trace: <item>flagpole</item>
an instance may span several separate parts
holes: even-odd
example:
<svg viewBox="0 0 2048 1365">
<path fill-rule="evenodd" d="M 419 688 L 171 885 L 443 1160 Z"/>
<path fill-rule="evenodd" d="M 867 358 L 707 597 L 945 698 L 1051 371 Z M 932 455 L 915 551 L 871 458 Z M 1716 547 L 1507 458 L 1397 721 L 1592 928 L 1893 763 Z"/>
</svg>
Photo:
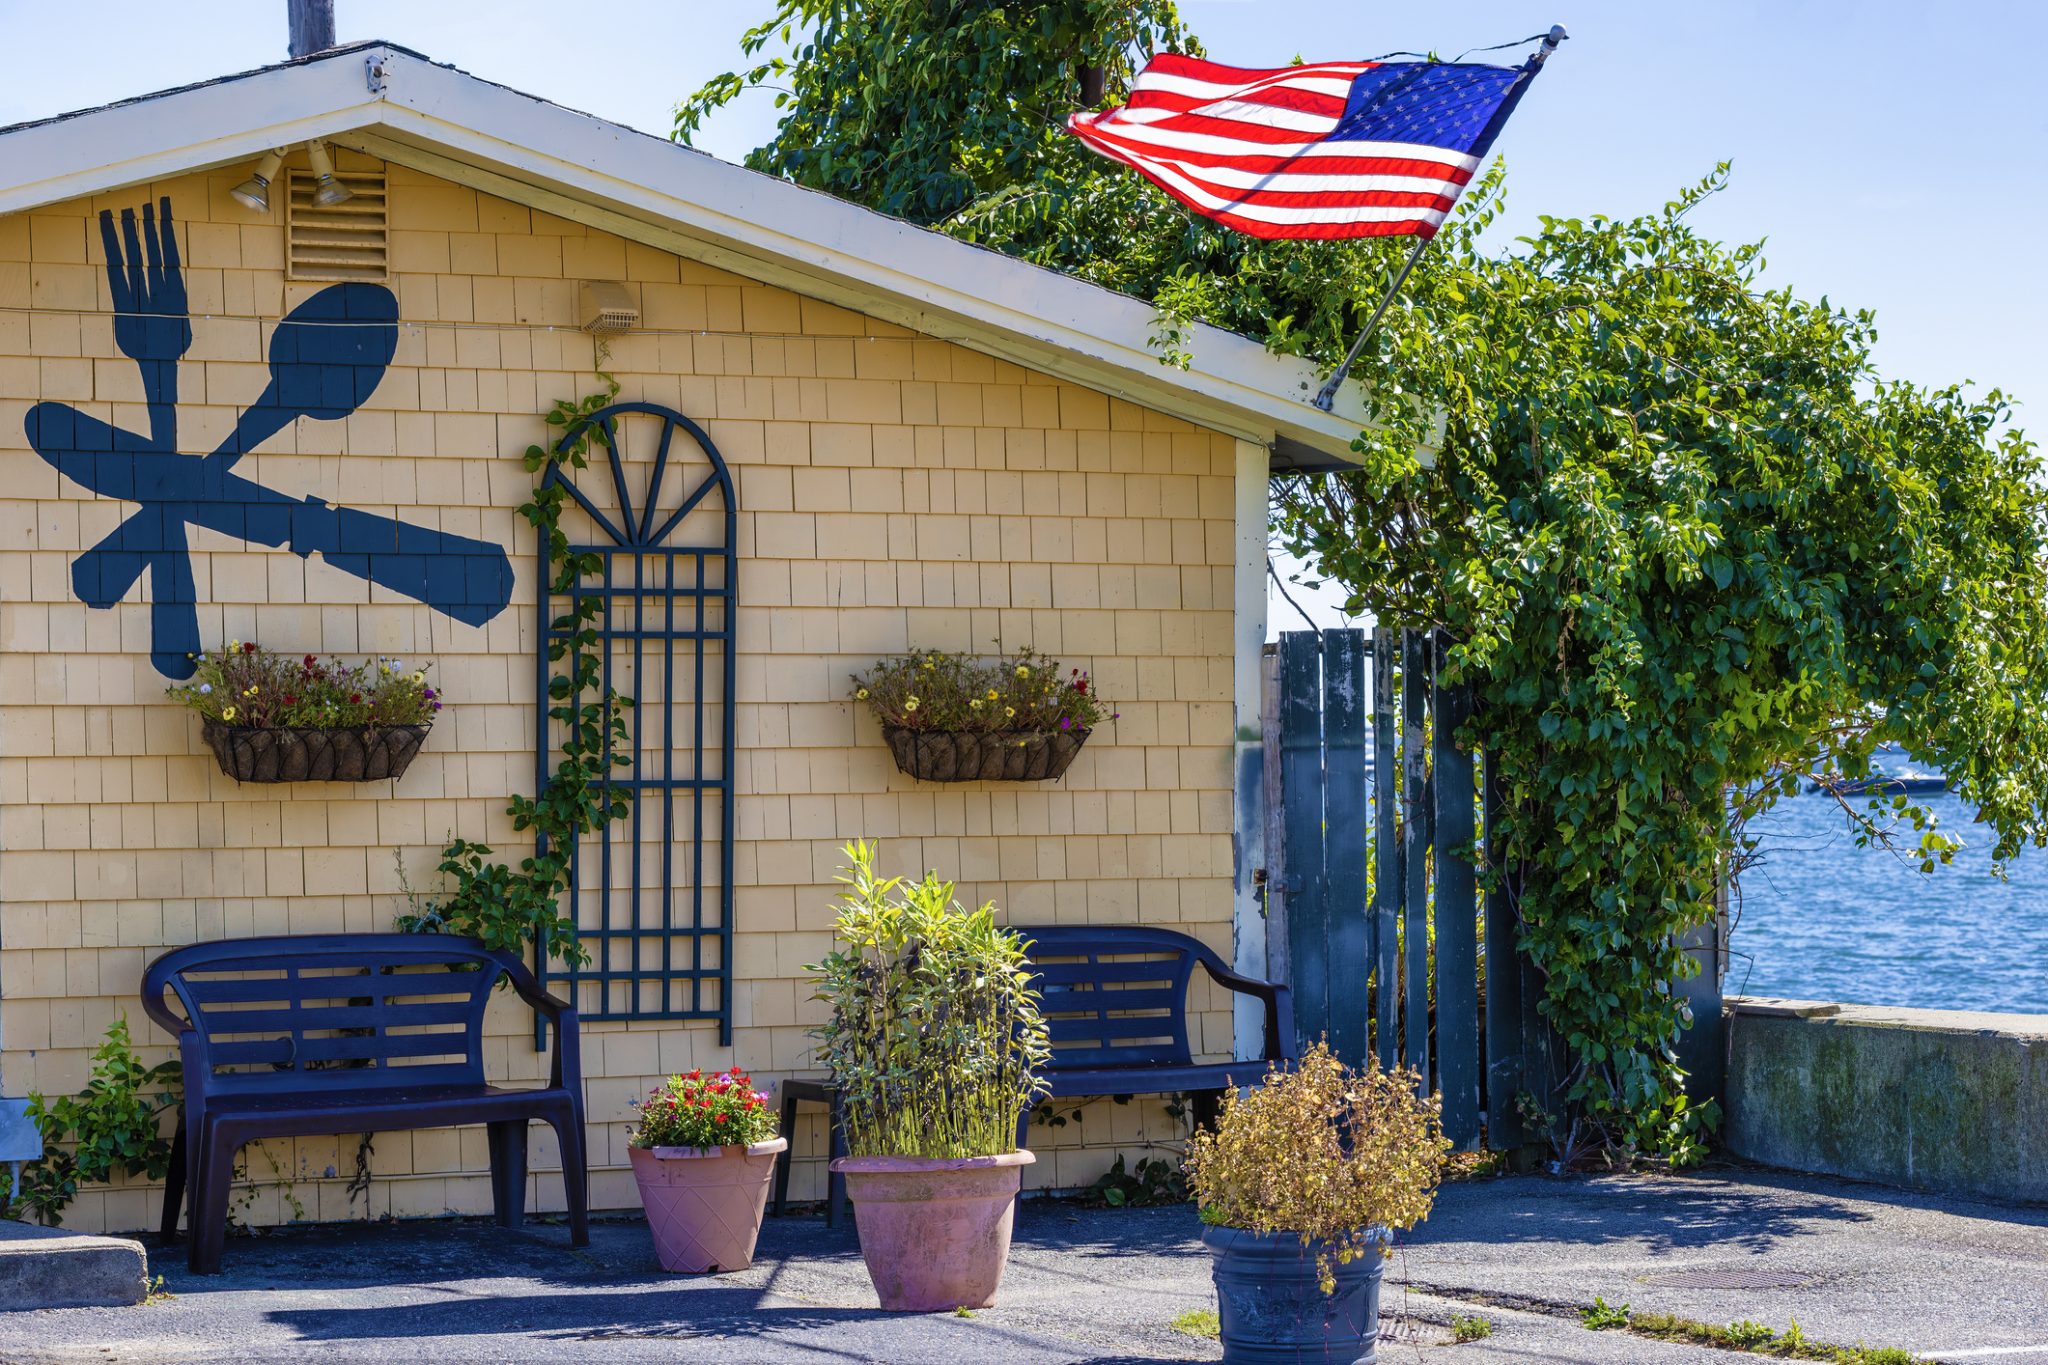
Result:
<svg viewBox="0 0 2048 1365">
<path fill-rule="evenodd" d="M 1335 395 L 1394 297 L 1412 270 L 1431 238 L 1419 237 L 1399 271 L 1339 365 L 1313 399 L 1313 405 L 1324 412 L 1331 411 Z"/>
<path fill-rule="evenodd" d="M 1397 274 L 1339 365 L 1312 400 L 1313 406 L 1324 412 L 1331 412 L 1335 396 L 1384 314 L 1433 237 L 1420 237 Z M 1568 36 L 1562 25 L 1554 25 L 1543 41 L 1541 49 L 1529 59 L 1528 74 L 1532 76 Z"/>
</svg>

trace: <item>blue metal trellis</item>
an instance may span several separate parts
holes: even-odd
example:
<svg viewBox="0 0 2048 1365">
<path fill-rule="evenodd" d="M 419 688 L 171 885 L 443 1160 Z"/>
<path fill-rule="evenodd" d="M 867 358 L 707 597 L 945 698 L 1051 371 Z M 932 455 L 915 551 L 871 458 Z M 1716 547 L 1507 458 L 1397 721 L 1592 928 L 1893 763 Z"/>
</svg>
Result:
<svg viewBox="0 0 2048 1365">
<path fill-rule="evenodd" d="M 558 614 L 545 544 L 540 549 L 541 595 L 536 649 L 537 783 L 546 786 L 557 742 L 549 712 L 550 646 L 575 632 L 577 604 L 594 597 L 602 604 L 593 624 L 601 661 L 600 687 L 629 695 L 630 764 L 613 781 L 633 794 L 626 819 L 607 822 L 572 852 L 569 897 L 590 962 L 574 969 L 541 953 L 540 978 L 566 984 L 584 1019 L 717 1020 L 721 1045 L 731 1044 L 734 717 L 737 502 L 729 470 L 705 430 L 680 413 L 646 402 L 624 402 L 605 407 L 587 420 L 606 456 L 615 506 L 608 509 L 576 485 L 577 472 L 558 465 L 546 476 L 586 515 L 593 533 L 584 541 L 564 525 L 570 554 L 595 556 L 600 568 L 574 582 Z M 636 511 L 627 433 L 654 430 L 653 454 Z M 703 460 L 682 459 L 674 444 L 679 431 L 695 444 Z M 706 844 L 716 842 L 716 879 L 705 876 Z M 688 714 L 678 726 L 678 685 Z"/>
</svg>

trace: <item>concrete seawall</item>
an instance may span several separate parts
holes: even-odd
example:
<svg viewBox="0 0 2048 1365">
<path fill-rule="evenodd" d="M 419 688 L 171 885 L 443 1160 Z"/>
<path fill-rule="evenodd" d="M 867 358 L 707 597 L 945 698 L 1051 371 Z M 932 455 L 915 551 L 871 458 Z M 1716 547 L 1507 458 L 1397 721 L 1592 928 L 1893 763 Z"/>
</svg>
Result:
<svg viewBox="0 0 2048 1365">
<path fill-rule="evenodd" d="M 1736 997 L 1727 1000 L 1728 1058 L 1725 1138 L 1733 1154 L 1768 1165 L 1996 1199 L 2048 1202 L 2048 1015 L 1953 1012 Z"/>
</svg>

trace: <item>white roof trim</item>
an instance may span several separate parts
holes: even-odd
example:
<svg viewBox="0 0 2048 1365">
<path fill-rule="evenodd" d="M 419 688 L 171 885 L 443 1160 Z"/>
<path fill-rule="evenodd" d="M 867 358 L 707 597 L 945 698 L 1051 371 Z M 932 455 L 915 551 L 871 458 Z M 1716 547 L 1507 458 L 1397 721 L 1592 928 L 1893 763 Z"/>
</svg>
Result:
<svg viewBox="0 0 2048 1365">
<path fill-rule="evenodd" d="M 1348 383 L 1330 414 L 1308 403 L 1321 378 L 1308 362 L 1272 354 L 1248 337 L 1198 324 L 1189 331 L 1187 369 L 1164 366 L 1149 341 L 1157 318 L 1149 304 L 485 81 L 388 45 L 376 43 L 0 133 L 0 214 L 248 159 L 265 148 L 319 137 L 454 179 L 731 270 L 966 345 L 1273 448 L 1287 464 L 1345 464 L 1364 417 L 1360 386 Z"/>
</svg>

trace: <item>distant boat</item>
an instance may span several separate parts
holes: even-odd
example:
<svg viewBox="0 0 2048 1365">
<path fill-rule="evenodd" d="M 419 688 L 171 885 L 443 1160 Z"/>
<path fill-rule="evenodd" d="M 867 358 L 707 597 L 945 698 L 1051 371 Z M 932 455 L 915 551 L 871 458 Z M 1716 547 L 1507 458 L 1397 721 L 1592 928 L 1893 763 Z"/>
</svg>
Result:
<svg viewBox="0 0 2048 1365">
<path fill-rule="evenodd" d="M 1845 795 L 1931 794 L 1948 790 L 1949 780 L 1940 773 L 1919 770 L 1913 767 L 1903 749 L 1893 743 L 1879 746 L 1873 755 L 1874 769 L 1868 776 L 1857 778 L 1835 778 L 1834 789 Z M 1806 788 L 1807 793 L 1816 793 L 1827 789 L 1818 778 L 1809 780 Z M 1884 760 L 1899 760 L 1894 766 Z"/>
<path fill-rule="evenodd" d="M 1875 774 L 1861 779 L 1840 779 L 1834 789 L 1845 795 L 1878 794 L 1913 794 L 1936 793 L 1947 790 L 1949 784 L 1946 778 L 1938 774 L 1902 773 L 1897 775 Z M 1810 794 L 1825 790 L 1820 781 L 1809 781 L 1806 789 Z"/>
</svg>

